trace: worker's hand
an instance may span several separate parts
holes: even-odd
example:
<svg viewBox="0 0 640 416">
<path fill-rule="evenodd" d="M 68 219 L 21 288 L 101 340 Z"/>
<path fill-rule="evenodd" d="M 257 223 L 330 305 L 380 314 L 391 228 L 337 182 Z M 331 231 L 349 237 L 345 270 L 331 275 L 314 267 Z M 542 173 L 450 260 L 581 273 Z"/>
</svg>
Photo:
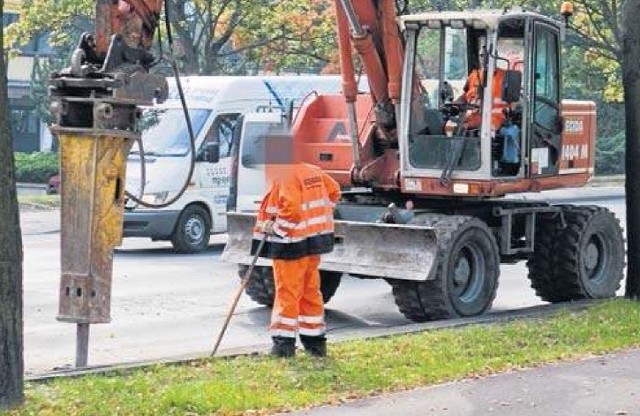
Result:
<svg viewBox="0 0 640 416">
<path fill-rule="evenodd" d="M 263 226 L 263 232 L 268 235 L 275 235 L 274 227 L 275 221 L 271 220 L 268 220 Z"/>
</svg>

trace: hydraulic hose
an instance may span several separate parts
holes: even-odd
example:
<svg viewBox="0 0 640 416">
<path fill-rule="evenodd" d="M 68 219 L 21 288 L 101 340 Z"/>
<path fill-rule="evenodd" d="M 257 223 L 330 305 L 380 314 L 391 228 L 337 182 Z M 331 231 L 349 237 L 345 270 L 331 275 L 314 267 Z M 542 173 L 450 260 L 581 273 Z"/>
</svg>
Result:
<svg viewBox="0 0 640 416">
<path fill-rule="evenodd" d="M 171 64 L 175 79 L 177 88 L 186 122 L 190 140 L 190 164 L 188 176 L 178 193 L 169 200 L 160 204 L 152 204 L 144 201 L 140 198 L 125 191 L 126 196 L 136 203 L 144 207 L 157 209 L 164 208 L 173 204 L 183 195 L 192 179 L 195 168 L 195 155 L 196 151 L 195 146 L 195 136 L 181 83 L 179 73 L 175 56 L 171 56 Z M 140 196 L 144 195 L 144 190 L 146 179 L 146 171 L 144 151 L 141 137 L 138 142 L 140 152 L 141 164 L 141 179 Z M 170 50 L 173 50 L 173 39 L 170 21 L 168 0 L 164 0 L 165 18 L 165 22 L 167 33 L 167 39 Z"/>
</svg>

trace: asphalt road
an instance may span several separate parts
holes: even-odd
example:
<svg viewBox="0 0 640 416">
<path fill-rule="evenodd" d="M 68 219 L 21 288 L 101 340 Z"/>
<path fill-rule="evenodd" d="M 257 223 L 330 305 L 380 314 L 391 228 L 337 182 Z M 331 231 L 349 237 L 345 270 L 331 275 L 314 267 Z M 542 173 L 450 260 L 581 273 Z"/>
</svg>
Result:
<svg viewBox="0 0 640 416">
<path fill-rule="evenodd" d="M 112 323 L 91 326 L 89 365 L 99 365 L 200 355 L 209 351 L 221 326 L 232 296 L 239 282 L 235 267 L 217 261 L 224 247 L 224 236 L 218 236 L 205 254 L 180 255 L 173 252 L 169 243 L 138 239 L 128 239 L 115 251 L 112 302 Z M 75 351 L 75 325 L 56 321 L 59 277 L 59 240 L 57 212 L 26 212 L 21 214 L 24 248 L 25 366 L 28 375 L 73 365 Z M 382 328 L 398 327 L 412 323 L 398 313 L 389 286 L 383 281 L 345 277 L 336 295 L 327 306 L 327 320 L 329 336 L 335 339 L 349 337 L 355 333 L 366 335 Z M 267 329 L 271 310 L 255 304 L 243 295 L 220 350 L 267 344 L 270 340 Z M 490 313 L 542 304 L 529 287 L 524 263 L 502 266 L 499 293 Z M 607 206 L 624 222 L 625 210 L 622 188 L 588 188 L 583 190 L 555 191 L 545 195 L 532 195 L 527 198 L 548 197 L 558 201 Z"/>
</svg>

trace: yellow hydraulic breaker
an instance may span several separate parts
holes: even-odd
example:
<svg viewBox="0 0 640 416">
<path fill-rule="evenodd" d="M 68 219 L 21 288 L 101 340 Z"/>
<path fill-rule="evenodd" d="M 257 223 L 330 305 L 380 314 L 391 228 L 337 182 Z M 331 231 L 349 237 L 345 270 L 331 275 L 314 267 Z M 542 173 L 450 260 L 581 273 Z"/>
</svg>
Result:
<svg viewBox="0 0 640 416">
<path fill-rule="evenodd" d="M 149 105 L 156 101 L 163 101 L 167 95 L 167 84 L 164 77 L 137 71 L 129 75 L 120 73 L 115 75 L 105 72 L 86 77 L 78 71 L 51 75 L 50 82 L 51 108 L 56 120 L 51 131 L 58 136 L 60 145 L 61 189 L 61 273 L 58 320 L 77 324 L 76 367 L 87 366 L 89 330 L 90 324 L 110 322 L 110 315 L 113 248 L 121 244 L 127 156 L 132 145 L 139 137 L 137 122 L 142 114 L 138 105 Z"/>
<path fill-rule="evenodd" d="M 61 272 L 59 320 L 77 323 L 106 323 L 110 321 L 110 300 L 112 269 L 112 252 L 114 247 L 121 244 L 126 160 L 134 139 L 127 136 L 74 134 L 65 133 L 59 135 L 62 185 L 61 190 Z"/>
</svg>

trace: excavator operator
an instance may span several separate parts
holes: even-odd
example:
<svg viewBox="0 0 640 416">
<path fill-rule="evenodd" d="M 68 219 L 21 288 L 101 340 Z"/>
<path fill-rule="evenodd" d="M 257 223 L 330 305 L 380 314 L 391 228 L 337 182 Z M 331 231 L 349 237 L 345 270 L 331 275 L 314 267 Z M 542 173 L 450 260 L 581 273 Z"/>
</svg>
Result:
<svg viewBox="0 0 640 416">
<path fill-rule="evenodd" d="M 484 70 L 484 66 L 487 61 L 486 48 L 481 47 L 479 54 L 479 67 L 471 71 L 464 87 L 464 92 L 457 100 L 457 102 L 472 104 L 481 105 Z M 506 117 L 503 111 L 507 108 L 507 104 L 502 99 L 502 92 L 505 73 L 503 69 L 496 67 L 494 73 L 492 93 L 493 102 L 492 106 L 491 123 L 491 128 L 493 132 L 498 131 L 505 121 Z M 479 129 L 482 117 L 479 109 L 469 110 L 465 118 L 464 123 L 467 131 Z"/>
</svg>

